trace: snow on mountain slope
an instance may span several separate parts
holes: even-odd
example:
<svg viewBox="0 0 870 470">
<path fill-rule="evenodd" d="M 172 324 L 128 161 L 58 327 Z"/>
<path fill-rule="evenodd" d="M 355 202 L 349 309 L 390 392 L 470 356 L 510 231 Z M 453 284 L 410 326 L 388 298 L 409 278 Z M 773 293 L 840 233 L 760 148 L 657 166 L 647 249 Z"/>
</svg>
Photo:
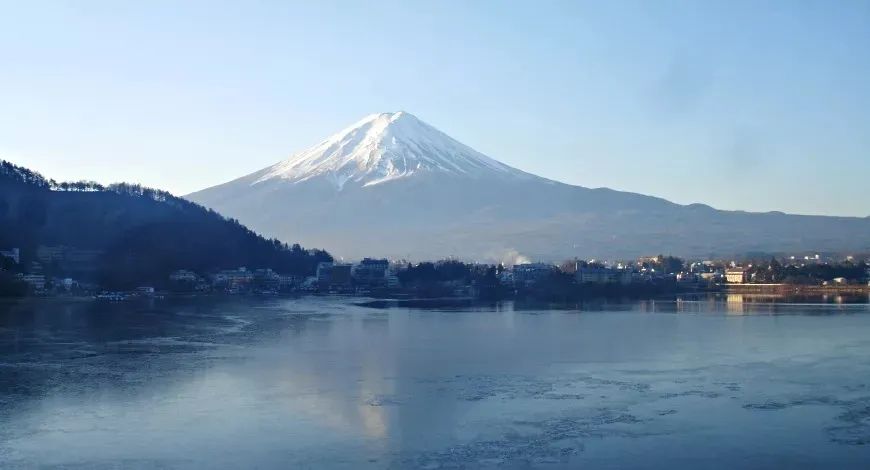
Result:
<svg viewBox="0 0 870 470">
<path fill-rule="evenodd" d="M 693 257 L 740 254 L 745 252 L 870 251 L 870 219 L 804 216 L 720 211 L 701 205 L 682 206 L 659 198 L 603 188 L 593 189 L 561 183 L 517 170 L 475 151 L 406 112 L 371 115 L 309 149 L 296 154 L 286 160 L 243 177 L 188 195 L 189 199 L 237 219 L 257 232 L 289 242 L 326 248 L 335 255 L 353 259 L 369 256 L 412 259 L 435 259 L 447 256 L 486 261 L 500 261 L 508 254 L 521 254 L 531 259 L 553 261 L 571 257 L 616 259 L 662 253 Z"/>
<path fill-rule="evenodd" d="M 372 114 L 309 149 L 299 153 L 258 173 L 254 184 L 276 179 L 299 182 L 318 177 L 328 178 L 338 190 L 350 182 L 363 186 L 371 186 L 423 173 L 443 173 L 472 178 L 495 177 L 506 179 L 528 179 L 534 176 L 500 163 L 455 140 L 406 112 L 401 111 L 393 113 Z"/>
</svg>

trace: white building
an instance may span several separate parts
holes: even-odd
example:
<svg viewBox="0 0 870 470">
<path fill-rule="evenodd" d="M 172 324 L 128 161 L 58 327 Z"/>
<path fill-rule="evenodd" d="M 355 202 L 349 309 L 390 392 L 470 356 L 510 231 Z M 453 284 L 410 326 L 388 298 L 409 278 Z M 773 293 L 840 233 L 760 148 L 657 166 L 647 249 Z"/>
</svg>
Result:
<svg viewBox="0 0 870 470">
<path fill-rule="evenodd" d="M 749 274 L 744 268 L 740 267 L 726 269 L 725 276 L 728 283 L 746 283 L 749 279 Z"/>
<path fill-rule="evenodd" d="M 709 282 L 716 282 L 722 279 L 722 274 L 719 272 L 703 272 L 699 274 L 701 280 Z"/>
</svg>

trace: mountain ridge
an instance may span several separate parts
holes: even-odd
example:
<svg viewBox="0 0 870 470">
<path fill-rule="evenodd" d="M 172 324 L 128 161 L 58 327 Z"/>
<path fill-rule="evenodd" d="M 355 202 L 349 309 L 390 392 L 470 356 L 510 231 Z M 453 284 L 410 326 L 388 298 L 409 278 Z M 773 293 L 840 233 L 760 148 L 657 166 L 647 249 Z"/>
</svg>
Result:
<svg viewBox="0 0 870 470">
<path fill-rule="evenodd" d="M 457 141 L 406 112 L 372 114 L 310 148 L 272 166 L 231 181 L 187 195 L 190 199 L 239 219 L 262 233 L 329 248 L 334 254 L 350 257 L 379 256 L 420 259 L 450 256 L 482 261 L 500 261 L 514 253 L 529 259 L 555 260 L 576 256 L 614 259 L 661 253 L 695 257 L 737 254 L 750 251 L 870 251 L 870 220 L 846 217 L 807 216 L 718 210 L 702 204 L 681 205 L 661 198 L 606 188 L 586 188 L 539 177 L 505 165 Z"/>
</svg>

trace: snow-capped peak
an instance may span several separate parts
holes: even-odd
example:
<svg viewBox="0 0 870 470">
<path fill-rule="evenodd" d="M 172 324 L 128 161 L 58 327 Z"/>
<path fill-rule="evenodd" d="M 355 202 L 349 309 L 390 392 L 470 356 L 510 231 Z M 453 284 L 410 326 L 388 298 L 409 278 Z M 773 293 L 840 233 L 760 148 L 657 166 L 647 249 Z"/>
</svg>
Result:
<svg viewBox="0 0 870 470">
<path fill-rule="evenodd" d="M 278 179 L 300 182 L 316 177 L 327 177 L 339 190 L 349 182 L 364 186 L 370 186 L 414 175 L 429 173 L 444 173 L 472 178 L 496 177 L 501 178 L 527 178 L 531 175 L 503 164 L 482 154 L 459 142 L 407 112 L 373 114 L 366 117 L 311 148 L 301 152 L 260 172 L 254 184 L 269 180 Z"/>
</svg>

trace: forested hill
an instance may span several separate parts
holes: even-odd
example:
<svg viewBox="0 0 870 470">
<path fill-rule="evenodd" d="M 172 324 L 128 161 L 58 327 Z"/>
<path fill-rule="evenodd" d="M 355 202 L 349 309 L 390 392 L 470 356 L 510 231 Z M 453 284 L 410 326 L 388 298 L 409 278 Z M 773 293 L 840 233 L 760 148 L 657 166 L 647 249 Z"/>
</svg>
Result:
<svg viewBox="0 0 870 470">
<path fill-rule="evenodd" d="M 26 267 L 36 260 L 39 247 L 65 247 L 98 254 L 93 266 L 78 267 L 103 285 L 121 288 L 144 283 L 160 283 L 175 269 L 188 269 L 201 273 L 244 266 L 251 268 L 271 268 L 282 273 L 303 275 L 313 273 L 318 262 L 331 260 L 331 256 L 323 250 L 306 250 L 297 245 L 289 246 L 277 240 L 264 238 L 234 220 L 163 191 L 127 184 L 103 186 L 93 182 L 58 183 L 29 170 L 0 159 L 0 250 L 19 246 L 22 251 L 22 264 Z M 45 266 L 46 270 L 57 270 L 57 266 Z M 73 273 L 56 272 L 47 274 L 68 275 Z"/>
</svg>

